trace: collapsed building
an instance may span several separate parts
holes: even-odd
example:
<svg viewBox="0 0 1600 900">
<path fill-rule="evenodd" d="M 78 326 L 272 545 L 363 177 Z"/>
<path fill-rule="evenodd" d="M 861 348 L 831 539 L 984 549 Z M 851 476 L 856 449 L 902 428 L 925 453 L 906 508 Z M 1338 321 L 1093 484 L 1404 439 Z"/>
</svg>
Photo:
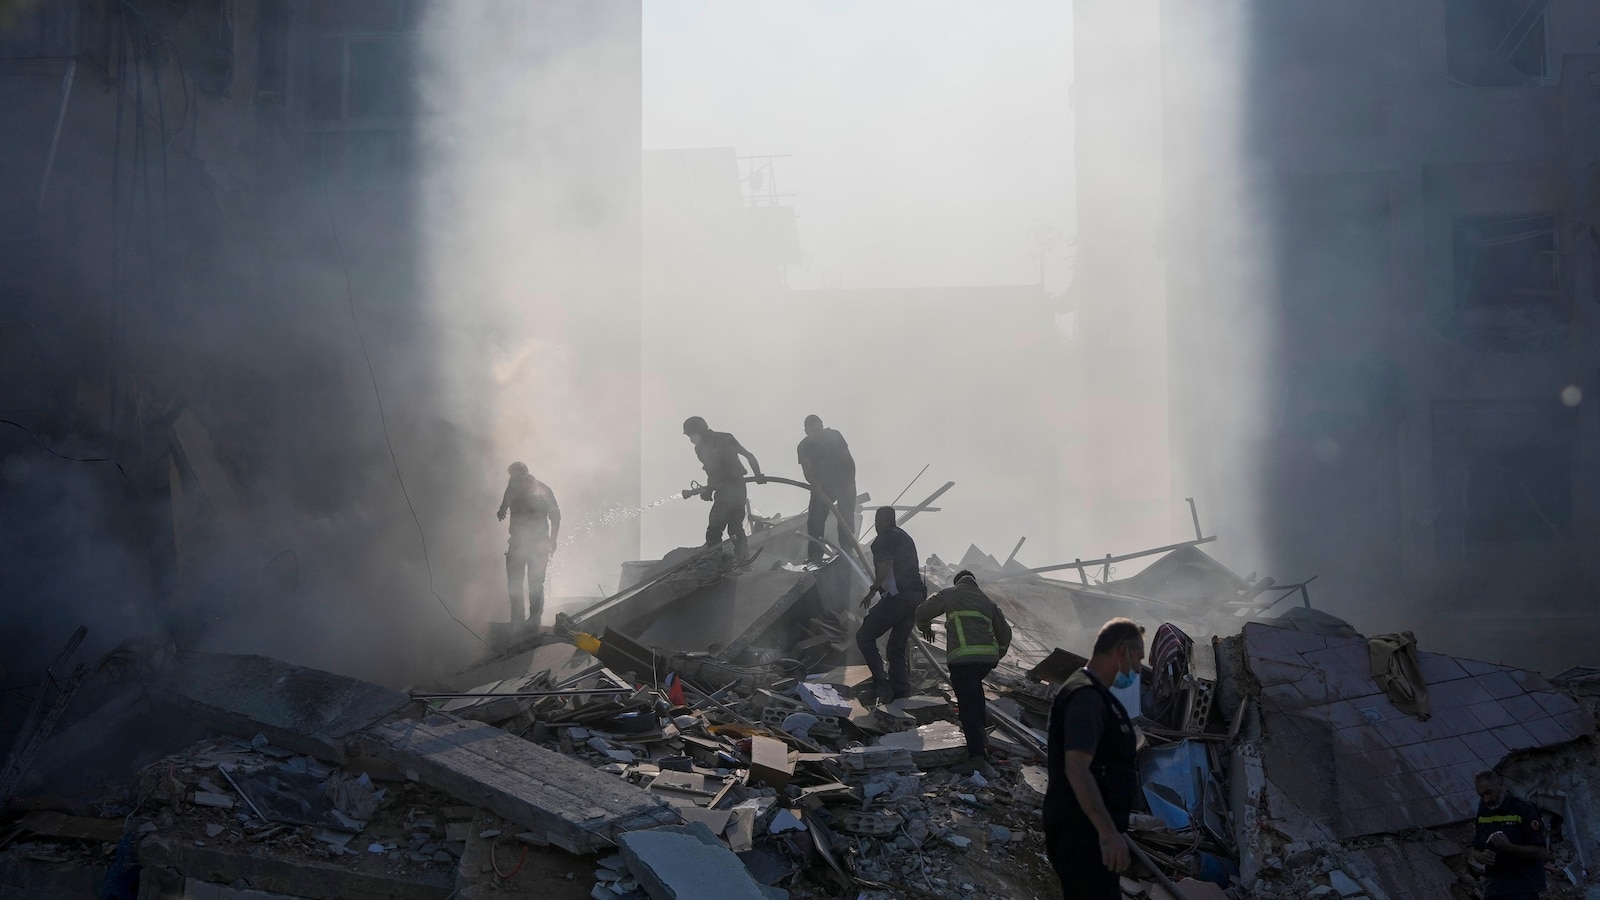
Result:
<svg viewBox="0 0 1600 900">
<path fill-rule="evenodd" d="M 807 564 L 803 515 L 755 521 L 752 564 L 738 567 L 719 550 L 687 549 L 625 566 L 622 590 L 535 633 L 499 632 L 496 649 L 453 674 L 403 692 L 263 657 L 192 653 L 157 644 L 128 643 L 93 667 L 73 662 L 80 630 L 26 699 L 30 710 L 1 771 L 0 885 L 6 896 L 171 898 L 730 897 L 1050 897 L 1056 878 L 1041 853 L 1046 718 L 1058 683 L 1078 667 L 1103 620 L 1124 614 L 1148 625 L 1148 666 L 1123 698 L 1138 725 L 1143 806 L 1129 827 L 1140 860 L 1122 881 L 1127 897 L 1408 898 L 1477 895 L 1470 841 L 1474 772 L 1495 767 L 1549 816 L 1556 839 L 1550 897 L 1587 897 L 1600 788 L 1593 783 L 1596 670 L 1578 668 L 1548 679 L 1534 672 L 1419 650 L 1413 635 L 1360 636 L 1350 624 L 1310 606 L 1307 587 L 1239 577 L 1203 551 L 1204 537 L 1132 556 L 1155 557 L 1139 574 L 1116 581 L 1111 560 L 1066 564 L 1077 580 L 1059 580 L 972 547 L 956 567 L 932 556 L 923 569 L 932 586 L 945 585 L 967 567 L 1014 624 L 1013 652 L 987 679 L 993 778 L 949 771 L 966 755 L 939 649 L 913 637 L 913 697 L 874 707 L 857 699 L 870 676 L 854 651 L 855 599 L 867 578 L 856 547 Z M 1267 616 L 1286 597 L 1299 601 L 1285 615 Z"/>
</svg>

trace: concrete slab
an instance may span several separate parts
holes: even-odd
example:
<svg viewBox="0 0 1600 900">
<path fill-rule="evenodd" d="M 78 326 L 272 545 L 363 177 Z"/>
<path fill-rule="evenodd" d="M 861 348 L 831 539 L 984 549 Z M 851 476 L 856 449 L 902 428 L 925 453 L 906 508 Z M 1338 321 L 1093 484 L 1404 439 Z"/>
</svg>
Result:
<svg viewBox="0 0 1600 900">
<path fill-rule="evenodd" d="M 351 740 L 351 749 L 416 773 L 419 781 L 447 792 L 459 800 L 480 807 L 545 837 L 550 843 L 575 854 L 589 853 L 611 845 L 625 831 L 681 822 L 673 807 L 650 793 L 580 762 L 482 723 L 437 719 L 424 722 L 409 720 L 372 728 Z"/>
<path fill-rule="evenodd" d="M 686 594 L 670 605 L 671 615 L 660 615 L 636 633 L 637 640 L 645 646 L 691 652 L 715 651 L 721 657 L 731 657 L 749 647 L 793 609 L 815 584 L 814 574 L 769 568 L 724 578 Z M 632 634 L 626 626 L 623 631 Z"/>
<path fill-rule="evenodd" d="M 451 676 L 442 683 L 453 691 L 467 691 L 486 684 L 548 672 L 552 681 L 557 683 L 595 664 L 596 659 L 569 643 L 556 641 L 503 659 L 495 659 Z"/>
<path fill-rule="evenodd" d="M 347 761 L 343 739 L 404 707 L 410 701 L 408 696 L 370 683 L 261 656 L 222 654 L 189 654 L 163 674 L 160 690 L 167 698 L 219 730 L 249 739 L 259 732 L 275 745 L 341 765 Z"/>
<path fill-rule="evenodd" d="M 1247 623 L 1242 630 L 1245 664 L 1262 685 L 1260 711 L 1266 738 L 1262 745 L 1266 776 L 1301 808 L 1323 820 L 1337 838 L 1448 824 L 1470 818 L 1477 804 L 1471 783 L 1475 771 L 1496 766 L 1510 751 L 1558 745 L 1593 733 L 1593 723 L 1576 702 L 1520 670 L 1424 653 L 1425 669 L 1444 680 L 1428 682 L 1434 715 L 1426 721 L 1397 710 L 1384 694 L 1375 692 L 1369 673 L 1355 674 L 1348 662 L 1365 651 L 1365 639 L 1307 634 L 1260 623 Z"/>
<path fill-rule="evenodd" d="M 653 900 L 689 900 L 707 895 L 708 889 L 723 900 L 763 900 L 767 896 L 740 859 L 701 823 L 685 826 L 672 826 L 622 834 L 618 843 L 629 870 Z"/>
</svg>

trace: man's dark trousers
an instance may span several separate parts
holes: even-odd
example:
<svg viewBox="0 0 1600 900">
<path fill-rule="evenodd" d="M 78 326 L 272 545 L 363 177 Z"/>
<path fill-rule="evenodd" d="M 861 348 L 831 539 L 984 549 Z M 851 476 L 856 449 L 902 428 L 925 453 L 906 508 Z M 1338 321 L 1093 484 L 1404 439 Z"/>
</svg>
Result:
<svg viewBox="0 0 1600 900">
<path fill-rule="evenodd" d="M 1102 861 L 1098 833 L 1088 819 L 1080 816 L 1077 820 L 1062 826 L 1046 826 L 1044 836 L 1047 856 L 1061 883 L 1063 900 L 1121 900 L 1122 894 L 1119 875 L 1106 868 Z"/>
<path fill-rule="evenodd" d="M 949 665 L 950 682 L 958 704 L 960 723 L 966 742 L 969 757 L 986 757 L 986 739 L 987 719 L 983 680 L 996 664 L 989 662 L 958 663 Z"/>
<path fill-rule="evenodd" d="M 826 524 L 830 517 L 830 506 L 837 506 L 840 514 L 851 531 L 855 529 L 855 501 L 856 493 L 854 484 L 833 490 L 814 489 L 811 494 L 807 517 L 807 535 L 814 538 L 826 538 Z M 813 542 L 808 545 L 808 558 L 813 562 L 820 562 L 824 553 L 823 545 Z M 844 528 L 840 528 L 840 545 L 844 546 L 843 534 Z M 830 505 L 830 498 L 836 498 Z"/>
<path fill-rule="evenodd" d="M 908 649 L 909 639 L 914 627 L 916 609 L 926 597 L 921 593 L 904 592 L 883 599 L 869 611 L 857 633 L 857 644 L 873 676 L 875 686 L 880 693 L 886 683 L 895 697 L 909 696 L 910 690 Z M 888 670 L 886 675 L 882 658 L 876 642 L 886 631 L 889 635 L 887 652 Z"/>
</svg>

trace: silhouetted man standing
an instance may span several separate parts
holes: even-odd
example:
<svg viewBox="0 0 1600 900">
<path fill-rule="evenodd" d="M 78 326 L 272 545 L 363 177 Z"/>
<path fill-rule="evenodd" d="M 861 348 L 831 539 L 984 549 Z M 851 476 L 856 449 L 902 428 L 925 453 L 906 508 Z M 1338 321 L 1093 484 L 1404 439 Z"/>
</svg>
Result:
<svg viewBox="0 0 1600 900">
<path fill-rule="evenodd" d="M 810 414 L 804 421 L 805 438 L 798 443 L 797 456 L 805 479 L 812 488 L 807 520 L 807 534 L 816 539 L 823 538 L 831 504 L 836 505 L 841 518 L 838 542 L 841 548 L 855 538 L 856 466 L 846 441 L 837 430 L 825 427 L 819 416 Z M 820 562 L 824 554 L 824 546 L 813 540 L 807 549 L 810 562 Z"/>
<path fill-rule="evenodd" d="M 879 507 L 875 514 L 876 537 L 871 546 L 875 567 L 875 579 L 861 605 L 867 608 L 874 595 L 881 593 L 884 597 L 867 615 L 857 633 L 857 644 L 872 674 L 877 700 L 887 703 L 910 695 L 908 645 L 918 607 L 926 597 L 926 588 L 922 578 L 915 542 L 897 523 L 893 507 Z M 876 642 L 886 631 L 889 635 L 887 650 L 888 667 L 887 674 Z"/>
<path fill-rule="evenodd" d="M 695 446 L 696 454 L 707 476 L 707 484 L 700 496 L 712 502 L 706 534 L 706 547 L 715 546 L 721 542 L 724 529 L 732 541 L 735 558 L 743 560 L 749 552 L 743 525 L 747 505 L 746 471 L 740 460 L 741 456 L 747 459 L 758 483 L 765 483 L 757 459 L 729 433 L 711 431 L 703 418 L 695 416 L 684 421 L 683 430 Z"/>
<path fill-rule="evenodd" d="M 536 630 L 540 625 L 544 603 L 544 585 L 549 561 L 557 542 L 561 517 L 556 499 L 550 488 L 533 477 L 524 463 L 515 461 L 507 468 L 510 478 L 496 517 L 503 522 L 510 513 L 509 539 L 506 563 L 512 626 L 522 623 L 526 607 L 528 620 Z M 523 588 L 526 576 L 526 596 Z"/>
</svg>

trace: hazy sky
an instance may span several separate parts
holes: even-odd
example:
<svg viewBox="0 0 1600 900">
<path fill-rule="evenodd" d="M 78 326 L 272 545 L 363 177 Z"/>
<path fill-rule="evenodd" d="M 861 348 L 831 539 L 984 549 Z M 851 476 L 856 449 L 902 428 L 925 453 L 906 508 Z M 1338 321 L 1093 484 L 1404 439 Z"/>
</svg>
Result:
<svg viewBox="0 0 1600 900">
<path fill-rule="evenodd" d="M 807 264 L 790 273 L 795 287 L 869 287 L 1031 283 L 1039 281 L 1038 228 L 1072 231 L 1071 4 L 1022 0 L 993 4 L 931 0 L 793 0 L 753 3 L 736 0 L 644 0 L 643 134 L 645 148 L 732 146 L 741 154 L 793 154 L 777 163 L 778 188 L 793 193 Z M 1060 288 L 1067 278 L 1067 243 L 1059 239 L 1047 255 L 1046 282 Z"/>
</svg>

